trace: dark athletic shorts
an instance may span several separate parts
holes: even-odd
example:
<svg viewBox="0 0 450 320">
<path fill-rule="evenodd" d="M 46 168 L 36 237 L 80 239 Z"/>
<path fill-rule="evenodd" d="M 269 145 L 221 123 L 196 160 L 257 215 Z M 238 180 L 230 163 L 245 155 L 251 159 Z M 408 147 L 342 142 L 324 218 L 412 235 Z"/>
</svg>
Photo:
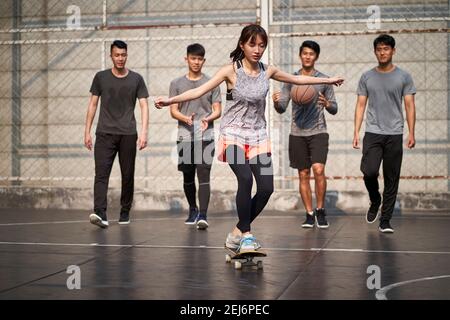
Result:
<svg viewBox="0 0 450 320">
<path fill-rule="evenodd" d="M 306 169 L 310 169 L 313 163 L 317 163 L 326 164 L 327 156 L 328 153 L 329 137 L 328 133 L 323 133 L 310 136 L 297 136 L 289 135 L 289 152 L 290 166 L 299 170 Z"/>
</svg>

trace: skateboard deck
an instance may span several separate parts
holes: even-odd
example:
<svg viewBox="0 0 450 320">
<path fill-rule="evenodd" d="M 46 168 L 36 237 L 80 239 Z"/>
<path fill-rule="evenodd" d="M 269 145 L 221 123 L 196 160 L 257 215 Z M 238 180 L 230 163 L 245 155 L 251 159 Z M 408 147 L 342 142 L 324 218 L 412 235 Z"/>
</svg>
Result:
<svg viewBox="0 0 450 320">
<path fill-rule="evenodd" d="M 263 269 L 263 260 L 254 261 L 254 258 L 260 258 L 268 256 L 265 252 L 259 250 L 255 251 L 249 251 L 237 253 L 236 251 L 225 247 L 228 252 L 226 255 L 226 263 L 230 263 L 234 260 L 235 269 L 242 269 L 243 266 L 257 267 L 257 269 Z"/>
</svg>

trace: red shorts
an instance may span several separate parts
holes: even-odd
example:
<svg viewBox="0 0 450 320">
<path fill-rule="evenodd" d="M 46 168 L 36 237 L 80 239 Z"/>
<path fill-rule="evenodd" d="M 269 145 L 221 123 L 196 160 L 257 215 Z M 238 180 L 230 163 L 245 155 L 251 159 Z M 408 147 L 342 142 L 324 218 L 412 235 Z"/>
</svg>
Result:
<svg viewBox="0 0 450 320">
<path fill-rule="evenodd" d="M 228 139 L 220 136 L 218 142 L 218 160 L 222 162 L 226 162 L 226 158 L 225 151 L 227 147 L 231 145 L 235 145 L 239 147 L 244 151 L 246 160 L 253 158 L 258 155 L 263 154 L 271 154 L 271 144 L 269 138 L 256 145 L 242 144 L 237 141 L 233 139 Z"/>
</svg>

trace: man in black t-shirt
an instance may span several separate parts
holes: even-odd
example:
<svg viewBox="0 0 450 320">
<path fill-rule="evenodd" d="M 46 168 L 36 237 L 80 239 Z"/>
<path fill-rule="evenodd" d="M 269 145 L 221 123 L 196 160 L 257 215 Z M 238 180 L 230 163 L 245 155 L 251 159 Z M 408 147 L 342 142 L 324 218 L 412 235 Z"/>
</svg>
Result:
<svg viewBox="0 0 450 320">
<path fill-rule="evenodd" d="M 92 150 L 93 143 L 90 132 L 100 97 L 101 102 L 94 149 L 95 167 L 94 198 L 94 212 L 89 217 L 91 223 L 103 228 L 107 228 L 108 224 L 106 211 L 107 207 L 107 193 L 110 174 L 115 157 L 118 152 L 122 177 L 121 206 L 119 224 L 129 224 L 129 212 L 132 205 L 134 189 L 134 178 L 136 151 L 136 144 L 140 151 L 147 146 L 148 122 L 148 104 L 147 99 L 149 95 L 144 80 L 141 75 L 126 68 L 127 52 L 127 43 L 116 39 L 111 46 L 111 57 L 113 64 L 113 68 L 98 72 L 95 76 L 90 89 L 91 95 L 87 113 L 84 140 L 85 145 L 88 150 Z M 141 133 L 138 139 L 134 112 L 137 98 L 141 109 L 142 124 Z"/>
</svg>

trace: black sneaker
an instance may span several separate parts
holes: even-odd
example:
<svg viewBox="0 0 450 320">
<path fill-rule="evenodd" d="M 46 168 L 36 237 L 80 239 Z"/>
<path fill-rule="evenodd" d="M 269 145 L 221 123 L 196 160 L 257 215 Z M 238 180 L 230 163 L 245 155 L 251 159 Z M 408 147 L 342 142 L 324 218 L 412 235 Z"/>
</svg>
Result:
<svg viewBox="0 0 450 320">
<path fill-rule="evenodd" d="M 313 214 L 308 214 L 310 213 L 306 212 L 306 218 L 302 225 L 303 228 L 313 228 L 315 224 L 315 216 L 313 211 Z"/>
<path fill-rule="evenodd" d="M 107 217 L 105 212 L 98 212 L 91 214 L 89 217 L 91 223 L 98 226 L 102 228 L 107 228 L 109 224 L 107 220 Z"/>
<path fill-rule="evenodd" d="M 324 229 L 329 227 L 329 225 L 326 219 L 326 215 L 325 210 L 324 208 L 317 208 L 316 210 L 315 208 L 315 213 L 316 223 L 318 228 Z"/>
<path fill-rule="evenodd" d="M 208 228 L 209 224 L 208 225 L 206 214 L 199 213 L 197 220 L 197 229 L 203 230 L 207 228 Z"/>
<path fill-rule="evenodd" d="M 381 220 L 380 222 L 379 231 L 383 233 L 394 233 L 394 229 L 391 226 L 389 220 Z"/>
<path fill-rule="evenodd" d="M 118 223 L 118 224 L 122 225 L 126 225 L 130 223 L 129 215 L 129 211 L 123 210 L 120 213 L 120 217 Z"/>
<path fill-rule="evenodd" d="M 196 223 L 197 221 L 198 213 L 198 209 L 196 208 L 190 208 L 189 210 L 189 214 L 187 219 L 185 220 L 185 224 L 190 225 L 192 225 Z"/>
<path fill-rule="evenodd" d="M 375 222 L 377 219 L 379 215 L 379 208 L 381 204 L 381 201 L 377 201 L 379 202 L 371 202 L 370 206 L 366 214 L 366 219 L 367 223 L 371 224 Z"/>
</svg>

